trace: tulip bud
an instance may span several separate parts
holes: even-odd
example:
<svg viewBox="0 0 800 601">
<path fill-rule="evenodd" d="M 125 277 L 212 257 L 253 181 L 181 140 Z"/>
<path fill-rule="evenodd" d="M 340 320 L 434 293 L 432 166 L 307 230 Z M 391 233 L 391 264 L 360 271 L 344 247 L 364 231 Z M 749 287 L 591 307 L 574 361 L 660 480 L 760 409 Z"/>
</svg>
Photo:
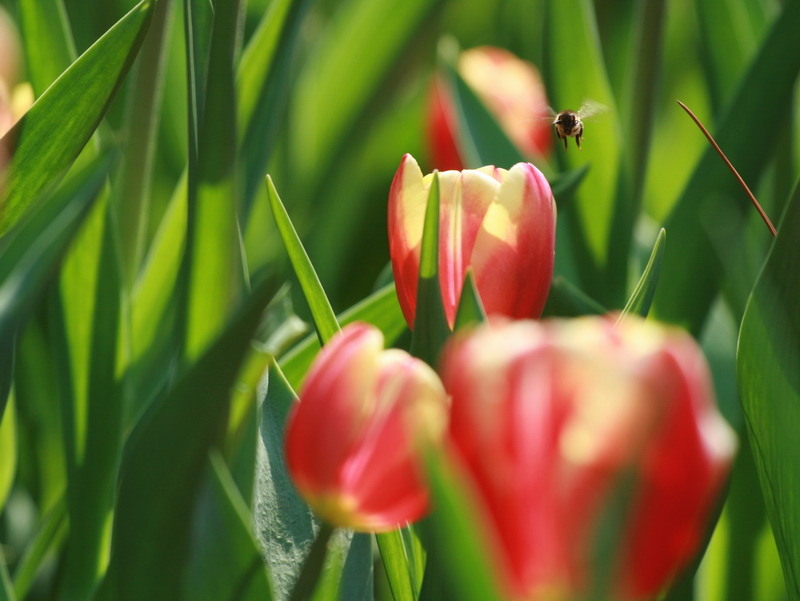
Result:
<svg viewBox="0 0 800 601">
<path fill-rule="evenodd" d="M 539 157 L 548 153 L 552 144 L 552 132 L 548 116 L 549 110 L 543 84 L 537 68 L 530 63 L 501 48 L 485 46 L 463 51 L 458 58 L 457 71 L 494 116 L 508 137 L 526 157 Z M 431 84 L 427 121 L 427 133 L 432 163 L 439 170 L 451 169 L 460 170 L 464 168 L 464 162 L 458 150 L 458 120 L 452 99 L 446 86 L 439 76 Z"/>
<path fill-rule="evenodd" d="M 439 275 L 445 312 L 449 325 L 453 326 L 467 270 L 471 267 L 487 314 L 500 314 L 516 318 L 539 317 L 544 307 L 552 276 L 554 256 L 556 208 L 549 184 L 539 170 L 529 163 L 518 163 L 509 170 L 487 166 L 477 170 L 447 171 L 439 174 L 440 195 L 439 242 Z M 415 159 L 406 153 L 394 178 L 389 197 L 388 220 L 390 252 L 399 301 L 409 327 L 414 325 L 424 214 L 433 174 L 424 177 Z"/>
<path fill-rule="evenodd" d="M 428 498 L 419 457 L 420 447 L 440 439 L 446 428 L 448 402 L 438 375 L 423 362 L 398 349 L 383 350 L 383 337 L 379 330 L 367 324 L 350 324 L 324 347 L 311 367 L 288 421 L 286 440 L 286 458 L 289 472 L 300 494 L 317 514 L 333 525 L 371 532 L 387 531 L 420 518 L 426 511 Z"/>
<path fill-rule="evenodd" d="M 694 555 L 703 537 L 706 521 L 726 476 L 736 445 L 735 434 L 717 411 L 707 365 L 695 342 L 686 334 L 629 316 L 616 329 L 609 318 L 589 317 L 567 321 L 491 323 L 455 338 L 445 349 L 441 374 L 452 401 L 449 435 L 457 457 L 467 473 L 494 547 L 491 556 L 498 558 L 497 572 L 509 599 L 583 599 L 599 575 L 592 562 L 600 524 L 625 481 L 625 513 L 611 539 L 615 542 L 610 569 L 610 597 L 623 601 L 652 599 Z"/>
</svg>

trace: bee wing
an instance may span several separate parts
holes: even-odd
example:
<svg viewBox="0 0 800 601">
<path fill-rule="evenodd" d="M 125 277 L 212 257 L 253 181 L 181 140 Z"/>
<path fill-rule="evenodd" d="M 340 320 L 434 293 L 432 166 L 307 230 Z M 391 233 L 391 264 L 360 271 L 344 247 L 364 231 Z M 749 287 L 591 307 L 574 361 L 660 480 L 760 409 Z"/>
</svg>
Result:
<svg viewBox="0 0 800 601">
<path fill-rule="evenodd" d="M 551 121 L 555 119 L 558 113 L 548 105 L 540 118 L 542 120 L 547 120 Z"/>
<path fill-rule="evenodd" d="M 608 110 L 606 106 L 598 102 L 588 99 L 583 102 L 583 103 L 577 113 L 580 118 L 584 119 L 604 112 Z"/>
</svg>

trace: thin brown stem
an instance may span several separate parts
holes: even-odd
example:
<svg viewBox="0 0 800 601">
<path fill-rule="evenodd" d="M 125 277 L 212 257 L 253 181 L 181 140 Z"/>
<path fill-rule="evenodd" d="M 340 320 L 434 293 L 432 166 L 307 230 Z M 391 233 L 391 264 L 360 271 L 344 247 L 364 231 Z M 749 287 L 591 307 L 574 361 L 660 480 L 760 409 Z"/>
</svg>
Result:
<svg viewBox="0 0 800 601">
<path fill-rule="evenodd" d="M 776 229 L 750 189 L 708 131 L 700 121 L 694 114 L 685 104 L 678 100 L 678 103 L 694 121 L 735 176 L 740 184 L 746 192 L 756 209 L 774 237 L 776 234 Z"/>
</svg>

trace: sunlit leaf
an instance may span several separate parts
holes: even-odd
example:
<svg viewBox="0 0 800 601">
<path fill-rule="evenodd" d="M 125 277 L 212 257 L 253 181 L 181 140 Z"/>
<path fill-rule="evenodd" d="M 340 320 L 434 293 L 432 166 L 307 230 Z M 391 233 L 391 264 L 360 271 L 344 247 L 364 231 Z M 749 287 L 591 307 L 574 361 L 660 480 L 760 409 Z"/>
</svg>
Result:
<svg viewBox="0 0 800 601">
<path fill-rule="evenodd" d="M 658 235 L 649 259 L 642 274 L 618 319 L 618 323 L 624 319 L 631 312 L 643 317 L 647 316 L 659 279 L 661 263 L 662 263 L 665 246 L 666 231 L 662 228 Z"/>
</svg>

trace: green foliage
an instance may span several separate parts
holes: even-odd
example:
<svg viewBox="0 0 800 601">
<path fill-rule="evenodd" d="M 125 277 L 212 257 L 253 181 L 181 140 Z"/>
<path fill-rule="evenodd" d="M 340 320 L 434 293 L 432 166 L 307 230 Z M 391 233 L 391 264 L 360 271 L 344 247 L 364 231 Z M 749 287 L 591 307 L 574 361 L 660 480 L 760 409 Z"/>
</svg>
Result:
<svg viewBox="0 0 800 601">
<path fill-rule="evenodd" d="M 435 511 L 424 523 L 377 536 L 327 531 L 295 492 L 282 455 L 286 416 L 319 349 L 347 323 L 366 320 L 382 330 L 387 345 L 410 350 L 433 365 L 449 335 L 438 284 L 438 183 L 428 197 L 414 333 L 405 323 L 391 278 L 378 275 L 387 262 L 386 197 L 399 160 L 408 151 L 434 171 L 424 131 L 431 76 L 441 77 L 453 100 L 460 152 L 470 167 L 530 160 L 546 174 L 558 206 L 556 269 L 544 315 L 561 318 L 619 310 L 677 324 L 701 339 L 710 360 L 723 413 L 750 443 L 744 444 L 708 548 L 664 598 L 685 601 L 800 601 L 797 423 L 800 334 L 797 295 L 800 193 L 788 194 L 800 174 L 796 92 L 800 61 L 800 0 L 533 0 L 529 2 L 430 0 L 182 0 L 0 0 L 20 26 L 23 70 L 37 100 L 2 139 L 0 185 L 0 600 L 234 599 L 400 601 L 501 598 L 468 490 L 446 454 L 434 454 L 427 465 Z M 457 67 L 458 51 L 484 44 L 506 47 L 540 67 L 553 110 L 576 109 L 587 99 L 607 108 L 587 121 L 583 150 L 556 146 L 542 156 L 527 157 Z M 774 246 L 723 163 L 674 102 L 679 97 L 695 110 L 774 219 L 787 207 Z M 456 317 L 455 330 L 487 319 L 470 271 Z M 278 283 L 289 281 L 291 291 L 269 303 Z M 0 81 L 0 124 L 7 83 Z"/>
</svg>

